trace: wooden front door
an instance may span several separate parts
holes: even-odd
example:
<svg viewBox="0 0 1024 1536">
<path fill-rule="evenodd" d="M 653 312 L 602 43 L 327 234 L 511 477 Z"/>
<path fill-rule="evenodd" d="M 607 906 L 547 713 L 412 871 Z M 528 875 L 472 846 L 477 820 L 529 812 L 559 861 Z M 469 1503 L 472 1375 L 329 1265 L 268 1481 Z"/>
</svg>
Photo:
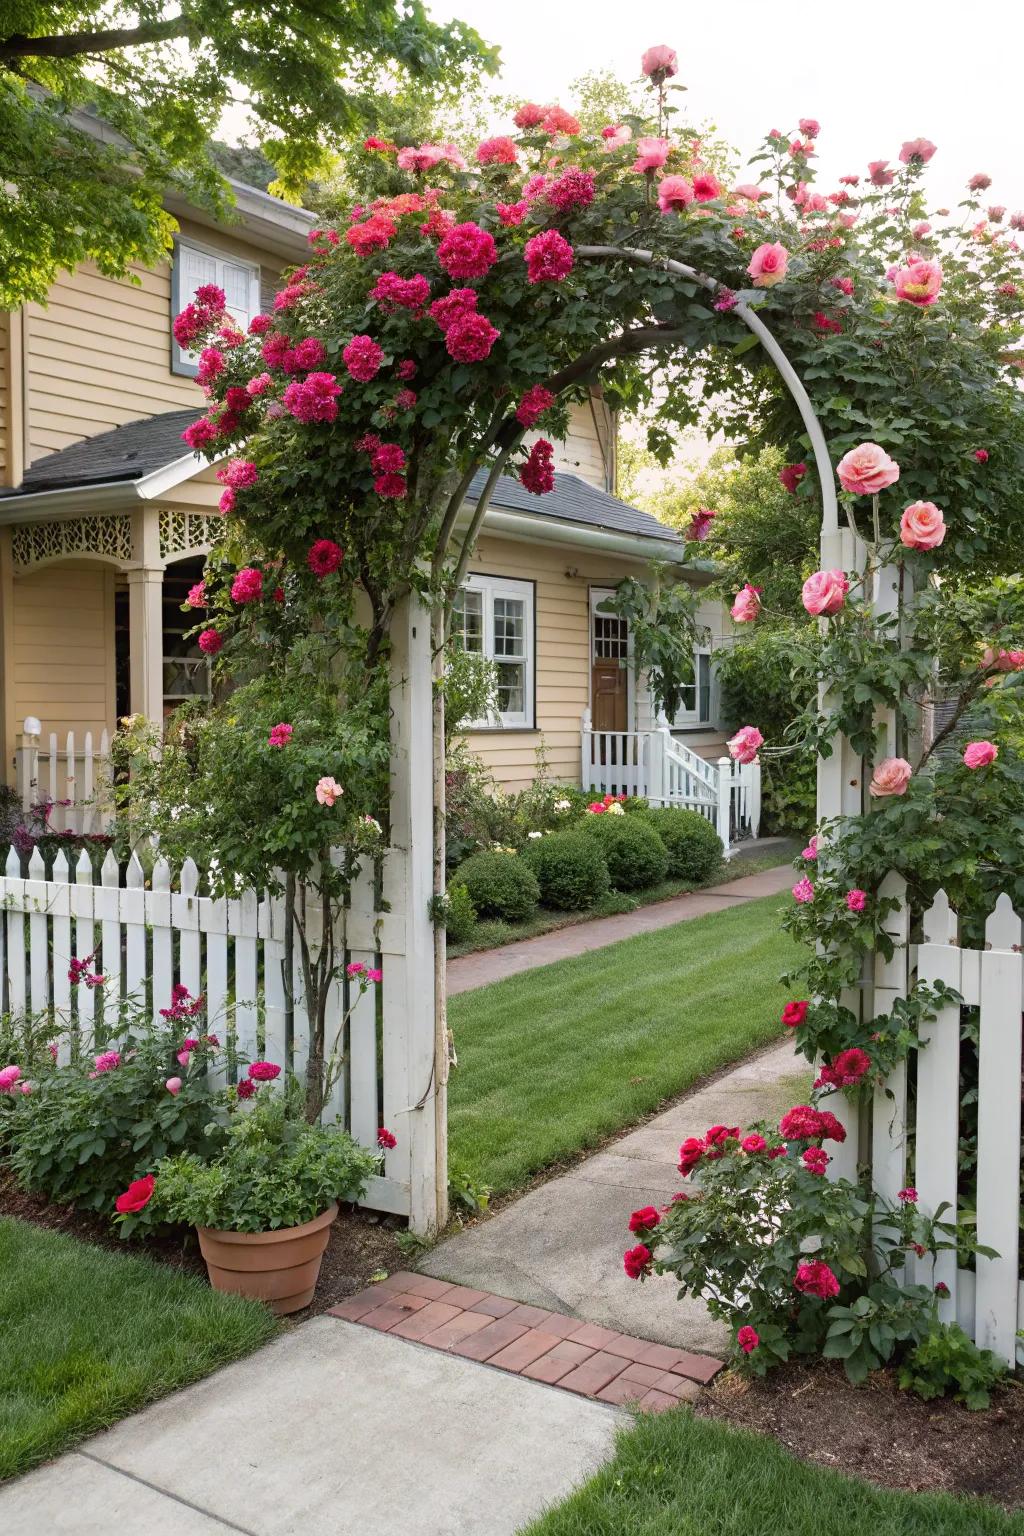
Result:
<svg viewBox="0 0 1024 1536">
<path fill-rule="evenodd" d="M 626 731 L 628 726 L 628 622 L 612 614 L 604 614 L 594 609 L 591 619 L 591 700 L 592 722 L 594 731 Z"/>
</svg>

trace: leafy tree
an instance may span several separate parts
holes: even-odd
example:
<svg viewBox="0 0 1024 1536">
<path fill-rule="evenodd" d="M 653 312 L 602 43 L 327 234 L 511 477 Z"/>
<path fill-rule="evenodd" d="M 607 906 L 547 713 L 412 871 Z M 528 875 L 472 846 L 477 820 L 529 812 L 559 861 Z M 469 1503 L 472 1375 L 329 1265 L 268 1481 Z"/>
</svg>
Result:
<svg viewBox="0 0 1024 1536">
<path fill-rule="evenodd" d="M 185 0 L 176 8 L 161 0 L 114 0 L 103 8 L 87 0 L 7 0 L 0 31 L 0 305 L 44 300 L 57 271 L 91 259 L 109 276 L 124 276 L 132 262 L 151 264 L 165 255 L 175 224 L 162 205 L 169 189 L 222 215 L 231 201 L 209 143 L 226 108 L 244 106 L 261 141 L 260 148 L 277 168 L 276 191 L 295 199 L 309 178 L 320 170 L 332 137 L 375 123 L 381 75 L 435 84 L 442 96 L 456 89 L 467 74 L 496 68 L 496 54 L 464 23 L 433 24 L 419 0 L 367 0 L 356 8 L 340 0 Z"/>
</svg>

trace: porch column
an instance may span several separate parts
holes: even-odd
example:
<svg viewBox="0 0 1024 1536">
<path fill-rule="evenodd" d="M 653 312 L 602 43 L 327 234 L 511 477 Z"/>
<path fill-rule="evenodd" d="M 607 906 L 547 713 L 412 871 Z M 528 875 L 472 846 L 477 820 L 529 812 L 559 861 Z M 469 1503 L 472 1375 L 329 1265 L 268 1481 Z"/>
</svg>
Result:
<svg viewBox="0 0 1024 1536">
<path fill-rule="evenodd" d="M 130 675 L 130 712 L 141 714 L 158 725 L 163 719 L 163 622 L 162 605 L 163 569 L 143 568 L 127 572 L 129 595 Z"/>
</svg>

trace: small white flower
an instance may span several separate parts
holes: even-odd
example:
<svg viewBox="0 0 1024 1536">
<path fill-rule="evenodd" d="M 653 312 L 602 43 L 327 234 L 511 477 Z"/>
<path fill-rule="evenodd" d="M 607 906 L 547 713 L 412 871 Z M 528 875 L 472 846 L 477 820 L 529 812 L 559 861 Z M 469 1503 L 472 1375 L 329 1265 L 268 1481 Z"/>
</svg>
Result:
<svg viewBox="0 0 1024 1536">
<path fill-rule="evenodd" d="M 539 831 L 532 831 L 528 833 L 528 838 L 532 840 L 540 839 L 543 834 Z"/>
<path fill-rule="evenodd" d="M 364 824 L 372 831 L 378 835 L 382 835 L 382 828 L 378 821 L 372 816 L 367 814 L 362 819 Z"/>
<path fill-rule="evenodd" d="M 572 804 L 570 800 L 566 799 L 561 799 L 554 802 L 553 809 L 556 813 L 563 813 L 570 810 Z"/>
<path fill-rule="evenodd" d="M 617 815 L 621 816 L 626 814 L 622 805 L 616 802 L 608 805 L 606 808 L 606 813 L 612 815 Z"/>
</svg>

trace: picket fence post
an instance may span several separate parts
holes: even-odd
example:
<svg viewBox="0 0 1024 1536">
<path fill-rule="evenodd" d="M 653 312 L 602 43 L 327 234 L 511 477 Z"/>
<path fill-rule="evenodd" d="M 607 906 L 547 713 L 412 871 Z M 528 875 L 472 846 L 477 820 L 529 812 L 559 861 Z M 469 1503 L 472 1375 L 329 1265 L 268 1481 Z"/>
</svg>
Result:
<svg viewBox="0 0 1024 1536">
<path fill-rule="evenodd" d="M 898 1192 L 906 1185 L 907 1064 L 902 1060 L 890 1073 L 885 1084 L 875 1089 L 872 1107 L 872 1179 L 874 1190 L 892 1206 L 896 1203 Z M 893 957 L 888 961 L 880 950 L 876 952 L 874 970 L 874 1014 L 889 1013 L 896 1002 L 907 996 L 907 981 L 909 917 L 906 902 L 906 880 L 891 871 L 879 886 L 878 896 L 897 901 L 896 909 L 886 918 L 886 931 L 893 942 Z"/>
<path fill-rule="evenodd" d="M 960 1100 L 959 1073 L 960 1045 L 960 1004 L 950 1003 L 939 1009 L 933 1022 L 920 1022 L 917 1066 L 916 1183 L 922 1207 L 931 1213 L 946 1204 L 945 1218 L 956 1221 L 957 1203 Z M 958 925 L 945 892 L 940 890 L 923 918 L 924 941 L 918 949 L 918 978 L 920 983 L 941 983 L 958 993 L 962 987 L 962 953 L 958 943 Z M 950 1294 L 939 1299 L 939 1315 L 943 1322 L 954 1322 L 957 1315 L 958 1268 L 956 1251 L 942 1251 L 935 1257 L 933 1281 L 944 1285 Z"/>
</svg>

